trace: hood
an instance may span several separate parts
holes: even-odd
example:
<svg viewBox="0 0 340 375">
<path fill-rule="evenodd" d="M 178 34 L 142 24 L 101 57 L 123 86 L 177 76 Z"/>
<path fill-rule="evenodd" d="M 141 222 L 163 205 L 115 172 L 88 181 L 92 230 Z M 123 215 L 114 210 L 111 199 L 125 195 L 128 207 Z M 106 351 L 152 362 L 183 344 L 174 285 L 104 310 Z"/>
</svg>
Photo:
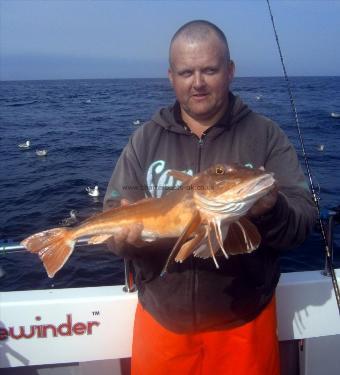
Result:
<svg viewBox="0 0 340 375">
<path fill-rule="evenodd" d="M 239 96 L 236 96 L 230 93 L 230 105 L 228 111 L 219 122 L 212 127 L 212 128 L 216 127 L 221 128 L 228 130 L 235 125 L 250 113 L 252 112 L 247 105 L 243 103 Z M 188 132 L 183 125 L 176 120 L 175 111 L 175 105 L 173 105 L 165 108 L 162 108 L 153 116 L 151 120 L 155 123 L 170 131 L 181 134 L 188 134 Z"/>
</svg>

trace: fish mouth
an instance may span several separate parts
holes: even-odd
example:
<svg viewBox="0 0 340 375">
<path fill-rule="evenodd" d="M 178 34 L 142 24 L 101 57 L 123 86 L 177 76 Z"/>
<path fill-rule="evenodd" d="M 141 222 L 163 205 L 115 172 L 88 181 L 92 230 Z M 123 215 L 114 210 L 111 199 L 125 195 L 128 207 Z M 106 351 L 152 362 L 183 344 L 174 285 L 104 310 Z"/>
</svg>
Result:
<svg viewBox="0 0 340 375">
<path fill-rule="evenodd" d="M 213 215 L 221 217 L 239 217 L 245 214 L 256 201 L 266 195 L 269 191 L 273 189 L 275 185 L 275 179 L 273 178 L 273 174 L 266 173 L 247 181 L 242 182 L 235 186 L 231 189 L 226 187 L 225 191 L 223 191 L 223 184 L 218 182 L 218 190 L 222 190 L 221 194 L 206 196 L 204 194 L 196 193 L 195 198 L 196 204 L 200 211 L 207 215 Z"/>
<path fill-rule="evenodd" d="M 245 182 L 240 183 L 231 189 L 228 189 L 220 194 L 217 199 L 218 200 L 232 199 L 235 202 L 245 201 L 255 198 L 253 197 L 259 198 L 264 195 L 271 190 L 274 186 L 275 180 L 272 173 L 266 173 L 250 180 Z M 219 189 L 223 190 L 223 182 L 217 184 L 219 185 Z"/>
<path fill-rule="evenodd" d="M 274 186 L 275 180 L 272 173 L 266 174 L 259 176 L 259 177 L 248 182 L 239 187 L 239 189 L 234 192 L 235 196 L 239 196 L 241 200 L 247 199 L 259 195 L 264 195 L 271 190 Z"/>
</svg>

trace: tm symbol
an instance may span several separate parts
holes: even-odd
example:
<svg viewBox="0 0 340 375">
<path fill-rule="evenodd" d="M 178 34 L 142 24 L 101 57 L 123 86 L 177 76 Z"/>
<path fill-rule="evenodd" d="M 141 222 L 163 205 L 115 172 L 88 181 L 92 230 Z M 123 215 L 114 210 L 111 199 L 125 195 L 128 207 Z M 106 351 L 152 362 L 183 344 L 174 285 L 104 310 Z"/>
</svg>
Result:
<svg viewBox="0 0 340 375">
<path fill-rule="evenodd" d="M 99 316 L 100 314 L 100 312 L 98 311 L 93 311 L 92 314 L 94 316 Z"/>
</svg>

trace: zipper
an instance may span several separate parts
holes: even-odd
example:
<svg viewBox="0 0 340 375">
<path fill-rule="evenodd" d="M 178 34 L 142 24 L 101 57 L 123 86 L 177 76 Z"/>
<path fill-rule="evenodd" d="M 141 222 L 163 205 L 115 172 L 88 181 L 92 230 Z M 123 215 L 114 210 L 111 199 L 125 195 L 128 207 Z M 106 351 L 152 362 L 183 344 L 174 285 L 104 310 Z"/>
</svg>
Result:
<svg viewBox="0 0 340 375">
<path fill-rule="evenodd" d="M 204 131 L 199 139 L 198 137 L 198 155 L 197 160 L 196 173 L 199 173 L 201 170 L 201 158 L 202 148 L 204 144 L 204 139 L 206 135 L 206 134 Z"/>
<path fill-rule="evenodd" d="M 196 261 L 195 257 L 191 257 L 192 261 L 192 276 L 193 274 L 192 283 L 192 309 L 193 325 L 195 332 L 197 328 L 197 309 L 196 298 L 198 291 L 198 275 L 196 265 Z M 204 131 L 199 139 L 198 137 L 198 147 L 197 162 L 195 170 L 196 174 L 200 172 L 201 170 L 201 162 L 202 148 L 204 144 L 204 139 L 206 135 Z M 197 138 L 196 134 L 195 137 Z"/>
</svg>

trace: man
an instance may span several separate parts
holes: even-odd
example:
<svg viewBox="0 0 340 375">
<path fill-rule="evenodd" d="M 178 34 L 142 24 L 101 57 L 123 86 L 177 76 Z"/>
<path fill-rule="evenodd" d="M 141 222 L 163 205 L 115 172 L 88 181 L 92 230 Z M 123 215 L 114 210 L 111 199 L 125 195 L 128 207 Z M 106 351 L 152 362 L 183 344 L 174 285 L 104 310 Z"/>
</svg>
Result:
<svg viewBox="0 0 340 375">
<path fill-rule="evenodd" d="M 234 76 L 234 63 L 230 59 L 227 41 L 222 31 L 208 21 L 192 21 L 181 27 L 172 38 L 169 54 L 169 77 L 177 98 L 175 105 L 160 110 L 154 117 L 135 132 L 120 157 L 109 184 L 105 198 L 105 207 L 144 198 L 143 186 L 147 186 L 146 195 L 160 197 L 164 187 L 176 182 L 165 173 L 169 169 L 180 170 L 192 175 L 214 164 L 235 162 L 257 168 L 261 166 L 274 174 L 278 184 L 278 190 L 273 191 L 263 198 L 251 209 L 250 216 L 262 236 L 261 247 L 252 253 L 219 259 L 220 270 L 209 260 L 191 257 L 182 263 L 173 265 L 166 275 L 159 277 L 172 245 L 168 240 L 158 241 L 147 245 L 140 239 L 141 225 L 132 226 L 115 237 L 115 253 L 133 259 L 139 300 L 135 320 L 132 365 L 132 374 L 233 374 L 270 375 L 279 374 L 278 350 L 274 293 L 279 277 L 278 255 L 280 249 L 295 246 L 303 242 L 314 223 L 316 212 L 293 147 L 278 126 L 268 119 L 253 112 L 237 97 L 230 92 L 229 87 Z M 149 247 L 143 252 L 135 250 L 141 246 Z"/>
</svg>

